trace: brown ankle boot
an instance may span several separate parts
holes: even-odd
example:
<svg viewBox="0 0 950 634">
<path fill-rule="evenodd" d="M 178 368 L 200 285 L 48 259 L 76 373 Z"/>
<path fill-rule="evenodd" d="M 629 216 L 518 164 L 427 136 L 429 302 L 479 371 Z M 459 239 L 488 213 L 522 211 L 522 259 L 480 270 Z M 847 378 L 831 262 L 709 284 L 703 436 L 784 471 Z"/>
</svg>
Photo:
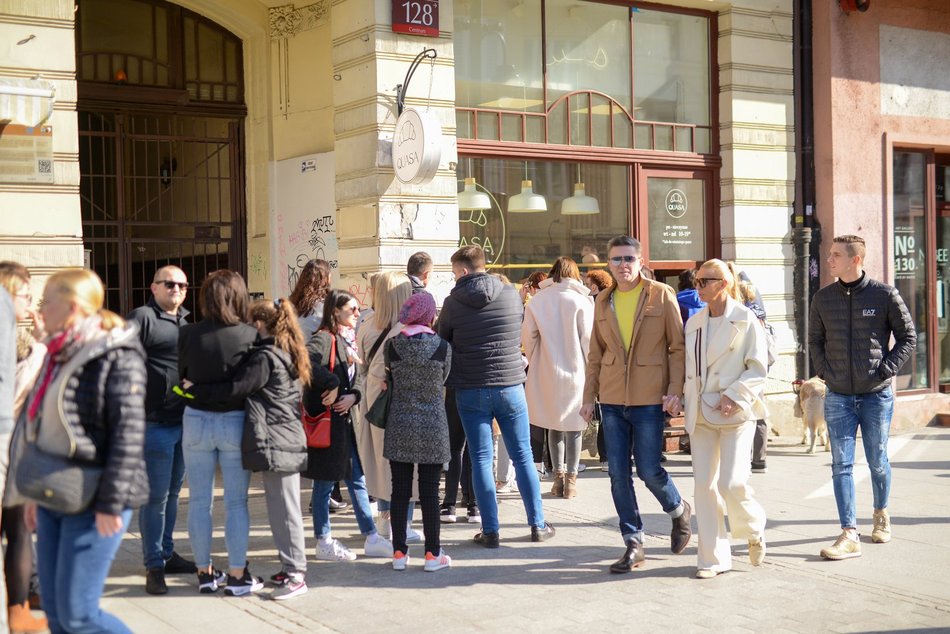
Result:
<svg viewBox="0 0 950 634">
<path fill-rule="evenodd" d="M 563 497 L 564 493 L 565 483 L 565 471 L 555 471 L 555 477 L 551 491 L 552 495 L 559 497 Z"/>
<path fill-rule="evenodd" d="M 565 477 L 563 489 L 563 497 L 566 499 L 571 499 L 577 496 L 577 473 L 567 473 Z"/>
<path fill-rule="evenodd" d="M 10 631 L 14 633 L 32 633 L 45 632 L 48 628 L 47 618 L 43 617 L 37 618 L 32 615 L 28 603 L 24 602 L 23 604 L 15 605 L 10 606 L 8 611 Z"/>
</svg>

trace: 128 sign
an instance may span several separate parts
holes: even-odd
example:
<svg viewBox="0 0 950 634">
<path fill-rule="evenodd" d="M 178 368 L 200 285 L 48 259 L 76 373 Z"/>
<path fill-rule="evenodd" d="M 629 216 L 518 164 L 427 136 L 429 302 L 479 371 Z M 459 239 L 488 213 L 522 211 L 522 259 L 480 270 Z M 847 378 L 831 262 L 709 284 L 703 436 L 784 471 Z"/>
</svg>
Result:
<svg viewBox="0 0 950 634">
<path fill-rule="evenodd" d="M 439 36 L 439 5 L 438 0 L 392 0 L 392 32 L 435 37 Z"/>
</svg>

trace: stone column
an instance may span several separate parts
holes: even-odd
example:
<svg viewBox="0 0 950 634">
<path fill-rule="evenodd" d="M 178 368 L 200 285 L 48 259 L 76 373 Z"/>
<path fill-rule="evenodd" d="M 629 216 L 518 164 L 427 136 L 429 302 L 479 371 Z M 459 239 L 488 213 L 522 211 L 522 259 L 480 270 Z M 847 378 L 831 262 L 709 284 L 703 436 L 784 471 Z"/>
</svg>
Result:
<svg viewBox="0 0 950 634">
<path fill-rule="evenodd" d="M 440 302 L 452 285 L 449 257 L 459 244 L 456 171 L 454 59 L 451 32 L 453 21 L 451 2 L 440 2 L 440 36 L 436 38 L 393 34 L 391 27 L 391 2 L 387 0 L 340 0 L 332 5 L 331 22 L 334 83 L 333 89 L 336 180 L 337 229 L 341 286 L 352 291 L 364 305 L 369 305 L 368 275 L 379 270 L 403 270 L 410 254 L 424 249 L 432 256 L 436 266 L 429 288 Z M 414 57 L 425 48 L 435 48 L 438 57 L 432 65 L 427 59 L 415 73 L 407 92 L 406 106 L 435 111 L 442 125 L 444 145 L 439 169 L 433 181 L 422 185 L 405 185 L 396 180 L 391 159 L 393 131 L 397 116 L 396 85 L 402 83 Z"/>
</svg>

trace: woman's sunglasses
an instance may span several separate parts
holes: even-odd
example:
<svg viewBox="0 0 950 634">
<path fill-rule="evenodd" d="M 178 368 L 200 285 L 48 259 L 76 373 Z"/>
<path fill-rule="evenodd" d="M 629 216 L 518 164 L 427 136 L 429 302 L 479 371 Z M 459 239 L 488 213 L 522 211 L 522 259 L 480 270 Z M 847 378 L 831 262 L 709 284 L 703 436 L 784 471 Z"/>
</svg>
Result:
<svg viewBox="0 0 950 634">
<path fill-rule="evenodd" d="M 713 282 L 722 281 L 724 278 L 696 278 L 694 281 L 694 286 L 697 288 L 706 288 L 708 284 Z"/>
</svg>

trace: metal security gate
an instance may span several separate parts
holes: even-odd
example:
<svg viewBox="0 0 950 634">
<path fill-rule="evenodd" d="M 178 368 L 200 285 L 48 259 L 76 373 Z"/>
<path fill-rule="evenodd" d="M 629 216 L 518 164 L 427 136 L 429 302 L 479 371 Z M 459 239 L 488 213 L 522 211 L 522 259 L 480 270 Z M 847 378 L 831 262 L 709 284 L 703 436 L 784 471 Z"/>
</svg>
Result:
<svg viewBox="0 0 950 634">
<path fill-rule="evenodd" d="M 244 240 L 246 218 L 243 171 L 242 118 L 110 110 L 79 110 L 80 176 L 83 239 L 88 265 L 101 277 L 106 287 L 106 307 L 123 315 L 148 300 L 154 272 L 163 265 L 174 264 L 186 271 L 191 289 L 184 306 L 197 313 L 197 290 L 207 273 L 222 267 L 245 273 L 246 255 Z"/>
</svg>

